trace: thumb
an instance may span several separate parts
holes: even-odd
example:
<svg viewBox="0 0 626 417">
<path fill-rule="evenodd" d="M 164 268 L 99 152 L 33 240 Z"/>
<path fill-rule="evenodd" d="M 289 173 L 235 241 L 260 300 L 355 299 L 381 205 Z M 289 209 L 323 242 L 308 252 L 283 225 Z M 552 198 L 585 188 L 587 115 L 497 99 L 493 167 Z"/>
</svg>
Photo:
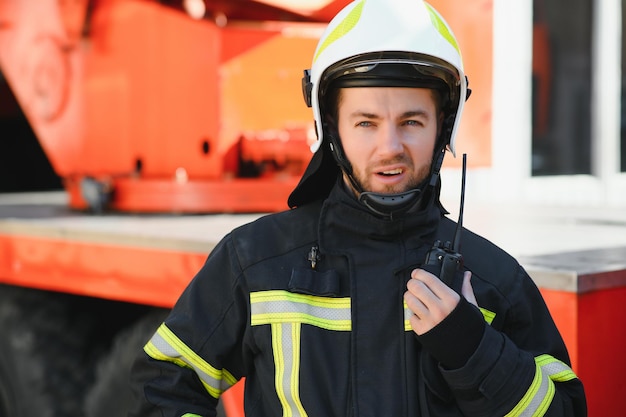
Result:
<svg viewBox="0 0 626 417">
<path fill-rule="evenodd" d="M 478 306 L 471 283 L 472 272 L 468 271 L 464 271 L 463 282 L 461 291 L 463 296 L 473 305 Z"/>
</svg>

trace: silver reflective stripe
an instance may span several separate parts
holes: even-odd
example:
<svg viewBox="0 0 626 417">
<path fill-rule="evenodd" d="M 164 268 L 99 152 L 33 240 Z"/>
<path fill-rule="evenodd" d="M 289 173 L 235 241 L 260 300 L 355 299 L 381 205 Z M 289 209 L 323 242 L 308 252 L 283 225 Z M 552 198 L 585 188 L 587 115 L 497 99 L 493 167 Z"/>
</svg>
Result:
<svg viewBox="0 0 626 417">
<path fill-rule="evenodd" d="M 535 358 L 536 370 L 534 379 L 524 396 L 511 412 L 504 417 L 540 417 L 545 415 L 554 397 L 556 389 L 554 382 L 563 382 L 578 378 L 569 366 L 550 355 L 544 354 Z"/>
<path fill-rule="evenodd" d="M 329 330 L 342 331 L 351 331 L 351 304 L 349 298 L 333 298 L 291 293 L 287 291 L 276 290 L 251 293 L 250 297 L 251 307 L 251 326 L 278 323 L 295 323 L 308 324 Z"/>
<path fill-rule="evenodd" d="M 300 378 L 300 340 L 301 324 L 297 323 L 276 323 L 271 325 L 272 333 L 272 342 L 275 365 L 275 384 L 276 392 L 283 408 L 283 417 L 306 417 L 307 414 L 300 400 L 300 390 L 299 386 Z"/>
<path fill-rule="evenodd" d="M 208 393 L 215 398 L 219 398 L 220 394 L 238 381 L 228 371 L 215 368 L 205 361 L 184 343 L 163 323 L 158 329 L 149 342 L 145 345 L 144 350 L 148 355 L 157 360 L 172 362 L 180 366 L 193 369 L 200 379 Z"/>
</svg>

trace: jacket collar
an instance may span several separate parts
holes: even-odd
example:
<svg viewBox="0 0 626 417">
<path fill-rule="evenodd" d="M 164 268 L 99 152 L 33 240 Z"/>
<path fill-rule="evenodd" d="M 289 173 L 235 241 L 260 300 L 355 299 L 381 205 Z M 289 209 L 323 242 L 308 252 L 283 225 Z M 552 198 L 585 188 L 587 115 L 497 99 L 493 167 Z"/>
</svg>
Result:
<svg viewBox="0 0 626 417">
<path fill-rule="evenodd" d="M 344 248 L 353 246 L 363 239 L 373 240 L 390 241 L 408 240 L 409 245 L 412 241 L 415 246 L 425 242 L 432 245 L 440 219 L 444 213 L 439 205 L 432 203 L 421 209 L 415 208 L 400 216 L 393 218 L 384 218 L 375 214 L 357 200 L 351 192 L 347 191 L 340 177 L 322 207 L 318 231 L 320 248 L 322 251 L 337 252 Z"/>
</svg>

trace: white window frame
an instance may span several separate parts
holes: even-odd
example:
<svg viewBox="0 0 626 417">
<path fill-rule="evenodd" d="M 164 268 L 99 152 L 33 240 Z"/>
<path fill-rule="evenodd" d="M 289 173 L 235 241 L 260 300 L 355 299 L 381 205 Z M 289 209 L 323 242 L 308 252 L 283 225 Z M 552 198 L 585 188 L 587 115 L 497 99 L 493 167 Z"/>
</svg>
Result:
<svg viewBox="0 0 626 417">
<path fill-rule="evenodd" d="M 470 170 L 467 180 L 467 193 L 474 202 L 528 204 L 536 206 L 579 206 L 583 207 L 626 206 L 626 173 L 620 173 L 620 122 L 621 58 L 621 0 L 593 0 L 594 15 L 592 49 L 592 113 L 591 117 L 592 153 L 592 175 L 566 175 L 533 177 L 531 173 L 532 109 L 531 105 L 533 0 L 493 0 L 493 87 L 492 112 L 492 165 L 488 168 Z M 444 169 L 442 200 L 458 199 L 460 169 Z"/>
</svg>

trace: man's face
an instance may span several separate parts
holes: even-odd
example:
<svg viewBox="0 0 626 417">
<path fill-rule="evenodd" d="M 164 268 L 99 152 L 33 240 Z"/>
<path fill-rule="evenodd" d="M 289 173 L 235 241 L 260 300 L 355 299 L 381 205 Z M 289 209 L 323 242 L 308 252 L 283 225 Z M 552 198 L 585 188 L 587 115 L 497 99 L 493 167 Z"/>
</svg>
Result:
<svg viewBox="0 0 626 417">
<path fill-rule="evenodd" d="M 429 174 L 434 147 L 442 119 L 437 110 L 433 92 L 429 89 L 419 88 L 375 87 L 345 88 L 340 91 L 338 103 L 338 132 L 346 157 L 352 166 L 354 178 L 364 191 L 383 193 L 397 193 L 416 188 Z"/>
</svg>

